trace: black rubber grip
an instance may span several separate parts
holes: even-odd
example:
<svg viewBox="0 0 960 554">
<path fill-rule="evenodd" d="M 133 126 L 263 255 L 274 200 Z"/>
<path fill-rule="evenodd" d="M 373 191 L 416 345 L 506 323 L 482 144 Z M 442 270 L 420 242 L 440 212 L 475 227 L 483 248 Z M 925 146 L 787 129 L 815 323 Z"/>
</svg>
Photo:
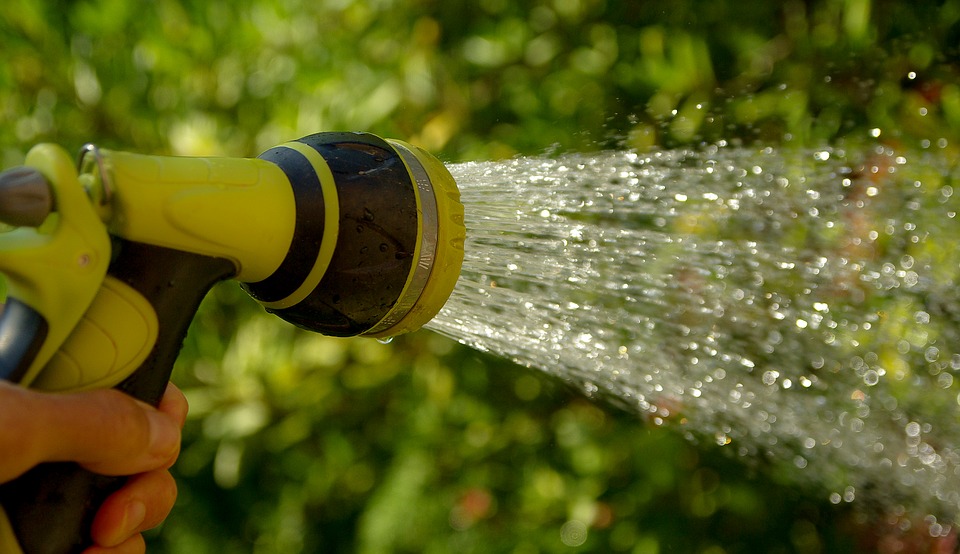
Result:
<svg viewBox="0 0 960 554">
<path fill-rule="evenodd" d="M 123 485 L 125 478 L 104 476 L 87 471 L 75 463 L 64 462 L 39 464 L 13 481 L 0 485 L 0 500 L 24 554 L 73 554 L 82 552 L 91 542 L 90 531 L 97 509 L 109 495 Z"/>
<path fill-rule="evenodd" d="M 200 302 L 214 284 L 233 275 L 235 268 L 228 260 L 196 255 L 144 244 L 120 241 L 119 255 L 109 269 L 110 274 L 138 290 L 153 306 L 158 318 L 159 330 L 154 348 L 141 366 L 116 388 L 156 406 L 163 394 L 186 333 Z M 48 463 L 37 466 L 16 480 L 0 485 L 0 502 L 7 514 L 24 554 L 77 554 L 91 544 L 90 529 L 97 510 L 107 496 L 123 485 L 126 477 L 107 477 L 92 473 L 73 463 Z"/>
<path fill-rule="evenodd" d="M 20 383 L 46 338 L 48 330 L 48 324 L 41 314 L 23 302 L 11 297 L 7 301 L 0 316 L 0 379 L 16 383 Z"/>
</svg>

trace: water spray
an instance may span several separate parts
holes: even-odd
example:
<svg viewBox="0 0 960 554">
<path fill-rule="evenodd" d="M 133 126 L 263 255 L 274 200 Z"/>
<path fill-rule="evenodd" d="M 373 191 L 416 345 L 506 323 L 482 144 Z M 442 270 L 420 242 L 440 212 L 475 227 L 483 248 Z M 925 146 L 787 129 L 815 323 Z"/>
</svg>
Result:
<svg viewBox="0 0 960 554">
<path fill-rule="evenodd" d="M 268 311 L 300 327 L 328 335 L 387 338 L 419 329 L 438 312 L 456 284 L 462 262 L 465 229 L 457 185 L 441 162 L 423 150 L 402 142 L 359 133 L 320 133 L 271 148 L 256 159 L 158 157 L 84 147 L 77 165 L 61 147 L 43 143 L 28 153 L 24 166 L 0 173 L 0 221 L 11 228 L 0 234 L 0 270 L 7 279 L 8 297 L 0 321 L 0 378 L 39 390 L 68 391 L 114 387 L 147 402 L 158 404 L 188 327 L 201 300 L 216 282 L 233 278 Z M 0 488 L 0 552 L 55 553 L 79 551 L 90 544 L 89 531 L 97 507 L 123 480 L 95 475 L 72 463 L 43 464 Z"/>
<path fill-rule="evenodd" d="M 934 539 L 953 535 L 960 510 L 960 305 L 955 298 L 960 265 L 956 167 L 942 152 L 899 150 L 879 144 L 857 151 L 834 147 L 809 148 L 716 146 L 650 152 L 610 151 L 449 165 L 466 205 L 467 244 L 460 281 L 445 306 L 427 327 L 472 347 L 544 371 L 575 386 L 584 395 L 622 407 L 653 425 L 669 428 L 702 445 L 714 444 L 748 466 L 758 463 L 832 503 L 864 510 L 878 521 L 893 517 Z"/>
</svg>

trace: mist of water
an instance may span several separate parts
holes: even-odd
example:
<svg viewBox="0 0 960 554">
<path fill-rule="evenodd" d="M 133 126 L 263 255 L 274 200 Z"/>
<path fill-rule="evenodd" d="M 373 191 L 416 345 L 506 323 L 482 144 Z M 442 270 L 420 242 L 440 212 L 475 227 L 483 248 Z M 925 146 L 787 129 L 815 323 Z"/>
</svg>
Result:
<svg viewBox="0 0 960 554">
<path fill-rule="evenodd" d="M 960 228 L 952 184 L 959 174 L 939 148 L 902 153 L 880 145 L 858 153 L 836 148 L 793 150 L 722 146 L 641 154 L 626 151 L 527 158 L 450 166 L 462 192 L 468 236 L 463 273 L 449 302 L 428 327 L 470 346 L 542 370 L 574 384 L 587 395 L 614 402 L 658 425 L 670 426 L 694 440 L 715 442 L 746 461 L 771 465 L 778 473 L 818 491 L 835 503 L 866 501 L 889 513 L 913 512 L 926 519 L 931 535 L 947 534 L 960 511 L 960 312 L 956 289 L 960 268 Z"/>
</svg>

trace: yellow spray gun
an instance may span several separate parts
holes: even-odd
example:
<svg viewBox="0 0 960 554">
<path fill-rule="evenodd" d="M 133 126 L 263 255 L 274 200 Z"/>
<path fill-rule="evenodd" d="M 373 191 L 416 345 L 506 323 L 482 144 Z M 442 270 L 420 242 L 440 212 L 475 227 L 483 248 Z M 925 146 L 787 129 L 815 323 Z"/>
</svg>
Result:
<svg viewBox="0 0 960 554">
<path fill-rule="evenodd" d="M 8 296 L 0 320 L 0 378 L 37 389 L 62 392 L 113 386 L 149 403 L 158 404 L 197 306 L 215 282 L 233 278 L 270 312 L 301 327 L 329 335 L 388 337 L 419 329 L 439 311 L 455 285 L 463 258 L 463 210 L 454 180 L 437 158 L 408 144 L 361 133 L 320 133 L 274 147 L 255 159 L 156 157 L 84 147 L 78 166 L 60 146 L 40 144 L 28 153 L 24 166 L 0 172 L 0 271 L 7 278 Z M 74 553 L 89 544 L 89 529 L 98 505 L 123 481 L 93 474 L 72 463 L 42 464 L 0 489 L 0 553 Z"/>
</svg>

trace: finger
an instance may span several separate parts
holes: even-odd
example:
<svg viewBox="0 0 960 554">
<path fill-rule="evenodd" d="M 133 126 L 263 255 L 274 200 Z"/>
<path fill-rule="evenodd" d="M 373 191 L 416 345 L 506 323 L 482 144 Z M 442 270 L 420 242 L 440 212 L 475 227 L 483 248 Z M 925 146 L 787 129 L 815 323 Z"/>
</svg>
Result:
<svg viewBox="0 0 960 554">
<path fill-rule="evenodd" d="M 180 430 L 178 422 L 168 415 L 115 390 L 101 390 L 67 396 L 60 402 L 50 402 L 50 395 L 43 395 L 46 402 L 53 405 L 49 412 L 52 416 L 51 428 L 61 430 L 61 436 L 56 437 L 49 449 L 52 460 L 73 460 L 94 472 L 109 475 L 128 475 L 168 467 L 176 460 L 180 445 Z"/>
<path fill-rule="evenodd" d="M 171 465 L 179 452 L 180 438 L 179 422 L 169 415 L 135 400 L 116 390 L 101 390 L 67 394 L 42 393 L 0 383 L 0 440 L 0 452 L 21 452 L 21 455 L 0 457 L 0 481 L 9 480 L 38 463 L 49 461 L 75 461 L 94 472 L 111 475 L 135 474 Z"/>
<path fill-rule="evenodd" d="M 145 542 L 142 535 L 138 534 L 131 537 L 121 544 L 113 547 L 105 547 L 97 545 L 88 548 L 83 551 L 83 554 L 144 554 L 146 550 Z"/>
<path fill-rule="evenodd" d="M 157 526 L 167 517 L 175 502 L 177 495 L 177 488 L 173 477 L 166 471 L 154 471 L 132 477 L 121 489 L 108 497 L 98 510 L 91 529 L 91 535 L 95 543 L 101 546 L 110 547 L 122 544 L 132 536 Z"/>
<path fill-rule="evenodd" d="M 178 423 L 181 430 L 185 423 L 189 406 L 186 398 L 182 391 L 171 382 L 167 386 L 167 387 L 158 407 L 160 411 L 165 413 L 174 418 Z"/>
</svg>

